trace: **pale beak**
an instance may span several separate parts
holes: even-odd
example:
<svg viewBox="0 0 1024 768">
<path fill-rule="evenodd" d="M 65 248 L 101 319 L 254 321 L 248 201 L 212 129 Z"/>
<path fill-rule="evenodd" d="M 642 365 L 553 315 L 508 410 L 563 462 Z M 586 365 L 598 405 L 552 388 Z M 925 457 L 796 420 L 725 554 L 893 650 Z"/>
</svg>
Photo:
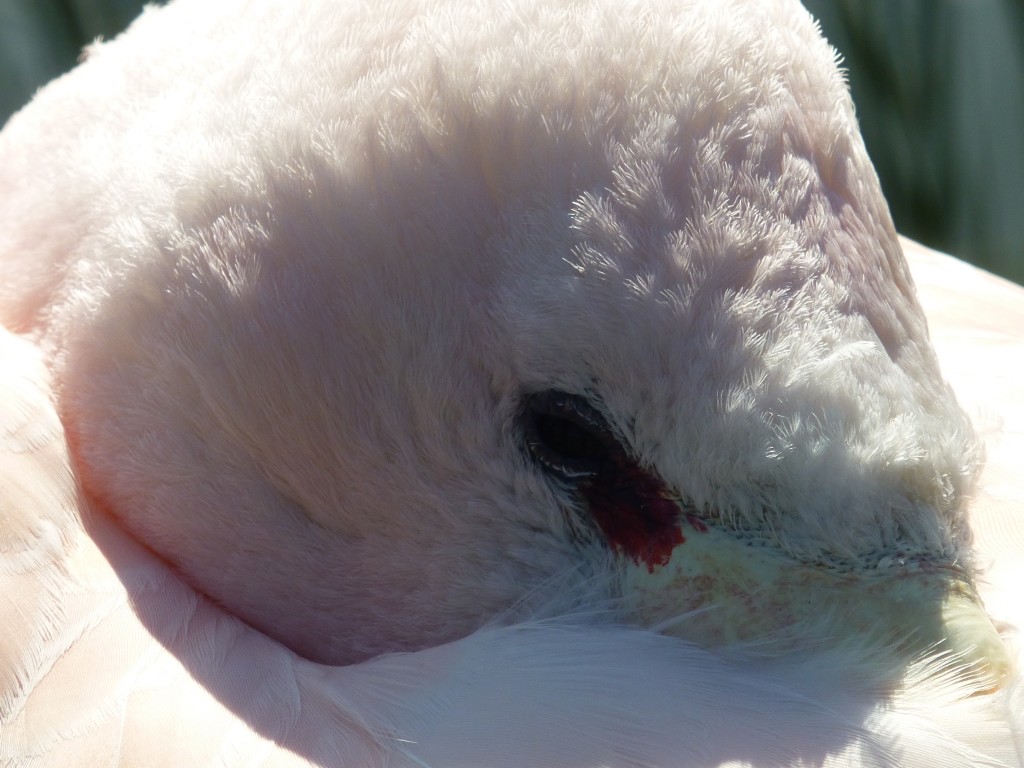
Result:
<svg viewBox="0 0 1024 768">
<path fill-rule="evenodd" d="M 788 653 L 803 646 L 853 644 L 864 647 L 873 642 L 907 660 L 939 653 L 970 677 L 970 686 L 979 693 L 997 690 L 1014 671 L 1010 655 L 983 606 L 968 574 L 956 567 L 898 563 L 882 569 L 842 570 L 801 563 L 770 547 L 751 546 L 721 530 L 684 525 L 684 542 L 676 546 L 664 565 L 628 564 L 622 588 L 627 612 L 638 621 L 713 649 L 744 644 L 766 653 Z"/>
</svg>

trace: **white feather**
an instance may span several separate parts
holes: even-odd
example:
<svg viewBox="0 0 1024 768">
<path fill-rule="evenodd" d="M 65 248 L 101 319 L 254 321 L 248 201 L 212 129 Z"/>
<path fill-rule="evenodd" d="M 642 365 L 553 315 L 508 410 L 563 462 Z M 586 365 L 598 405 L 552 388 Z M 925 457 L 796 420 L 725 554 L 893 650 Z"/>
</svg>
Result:
<svg viewBox="0 0 1024 768">
<path fill-rule="evenodd" d="M 978 450 L 968 419 L 939 373 L 926 322 L 831 52 L 796 1 L 463 2 L 303 3 L 181 0 L 145 14 L 122 39 L 93 47 L 81 68 L 47 88 L 0 136 L 0 580 L 0 761 L 17 766 L 295 765 L 524 766 L 1024 766 L 1024 689 L 1012 627 L 1024 627 L 1024 494 L 1016 469 L 1024 452 L 1021 291 L 905 241 L 946 373 L 979 425 L 989 464 L 975 487 Z M 750 589 L 743 643 L 726 648 L 657 634 L 690 608 L 714 614 L 688 586 L 665 598 L 670 615 L 621 611 L 630 563 L 600 538 L 575 497 L 529 462 L 516 427 L 524 393 L 556 388 L 594 396 L 635 460 L 721 530 L 800 568 L 813 561 L 854 577 L 886 571 L 906 552 L 983 579 L 978 585 L 1015 661 L 999 692 L 978 695 L 960 660 L 938 650 L 894 673 L 866 633 L 842 633 L 842 610 L 784 628 Z M 781 630 L 808 630 L 800 649 L 779 653 Z"/>
<path fill-rule="evenodd" d="M 778 661 L 723 658 L 680 640 L 620 626 L 590 624 L 587 617 L 482 630 L 458 642 L 417 653 L 394 655 L 348 667 L 326 667 L 303 660 L 195 594 L 101 514 L 80 522 L 76 492 L 39 355 L 31 346 L 4 333 L 2 391 L 3 556 L 0 560 L 4 625 L 0 698 L 0 761 L 17 766 L 343 765 L 518 766 L 900 766 L 1024 765 L 1023 688 L 1018 677 L 998 696 L 965 697 L 956 681 L 923 673 L 911 674 L 907 689 L 891 700 L 843 674 L 844 653 Z M 1009 382 L 1014 364 L 1005 352 L 1024 347 L 1024 339 L 996 318 L 1011 316 L 1024 291 L 906 242 L 914 254 L 926 301 L 945 310 L 931 316 L 937 338 L 972 339 L 973 378 Z M 1010 574 L 1024 562 L 1024 503 L 1018 500 L 982 506 L 976 527 L 980 542 L 996 547 L 998 573 Z M 1003 596 L 1004 618 L 1024 622 L 1013 578 L 988 585 L 986 595 Z M 1024 399 L 1011 393 L 1010 400 L 985 400 L 989 412 L 1015 414 Z M 1002 477 L 1015 456 L 996 451 L 986 476 Z M 950 290 L 968 281 L 971 294 Z M 946 369 L 960 370 L 951 356 Z"/>
</svg>

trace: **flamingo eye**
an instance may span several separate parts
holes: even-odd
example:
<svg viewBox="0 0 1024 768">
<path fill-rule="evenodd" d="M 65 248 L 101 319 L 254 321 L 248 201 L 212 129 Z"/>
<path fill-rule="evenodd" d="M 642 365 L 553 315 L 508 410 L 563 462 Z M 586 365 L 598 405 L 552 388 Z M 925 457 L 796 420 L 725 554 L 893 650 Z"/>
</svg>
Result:
<svg viewBox="0 0 1024 768">
<path fill-rule="evenodd" d="M 527 447 L 531 455 L 542 467 L 566 480 L 578 480 L 596 475 L 607 463 L 617 444 L 605 419 L 584 397 L 555 390 L 528 395 L 524 403 L 523 424 Z"/>
</svg>

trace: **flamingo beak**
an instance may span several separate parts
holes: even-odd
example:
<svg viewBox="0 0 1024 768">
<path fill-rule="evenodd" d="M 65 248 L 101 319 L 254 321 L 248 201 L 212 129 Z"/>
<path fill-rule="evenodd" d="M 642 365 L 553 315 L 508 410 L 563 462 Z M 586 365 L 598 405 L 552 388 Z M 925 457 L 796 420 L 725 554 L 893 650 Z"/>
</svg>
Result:
<svg viewBox="0 0 1024 768">
<path fill-rule="evenodd" d="M 771 548 L 752 546 L 723 531 L 701 525 L 686 529 L 682 541 L 665 562 L 653 566 L 628 563 L 622 588 L 627 611 L 636 621 L 708 647 L 752 646 L 760 652 L 790 652 L 811 640 L 834 646 L 840 643 L 878 644 L 905 660 L 940 654 L 964 672 L 973 691 L 981 694 L 998 690 L 1014 671 L 1008 651 L 986 612 L 969 575 L 957 566 L 902 562 L 871 569 L 836 569 L 799 562 Z"/>
</svg>

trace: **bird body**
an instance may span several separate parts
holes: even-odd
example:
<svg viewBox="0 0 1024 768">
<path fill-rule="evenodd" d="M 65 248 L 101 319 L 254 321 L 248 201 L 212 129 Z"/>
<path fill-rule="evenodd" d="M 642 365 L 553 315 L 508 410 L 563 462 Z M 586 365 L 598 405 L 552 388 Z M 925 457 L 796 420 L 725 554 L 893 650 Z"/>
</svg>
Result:
<svg viewBox="0 0 1024 768">
<path fill-rule="evenodd" d="M 797 2 L 489 2 L 177 2 L 145 14 L 122 38 L 92 48 L 80 68 L 49 86 L 0 133 L 0 319 L 4 325 L 3 560 L 5 639 L 0 756 L 16 765 L 295 764 L 396 765 L 1021 765 L 1020 655 L 1002 621 L 1020 625 L 1021 510 L 1011 474 L 1001 489 L 975 485 L 981 452 L 967 413 L 991 384 L 976 371 L 1010 370 L 985 350 L 1014 346 L 1014 290 L 897 238 L 830 50 Z M 928 327 L 952 364 L 976 354 L 957 396 L 941 375 Z M 989 478 L 1004 465 L 993 435 L 1015 435 L 1013 419 L 985 430 Z M 1010 378 L 990 398 L 1008 414 L 1024 400 Z M 903 250 L 936 301 L 927 321 Z M 944 294 L 946 276 L 977 282 L 973 299 Z"/>
<path fill-rule="evenodd" d="M 3 339 L 4 659 L 0 758 L 15 766 L 102 765 L 474 765 L 478 766 L 637 765 L 695 766 L 742 765 L 915 766 L 1020 765 L 1023 689 L 1018 679 L 995 697 L 965 697 L 953 681 L 929 680 L 922 670 L 894 699 L 857 686 L 864 681 L 841 672 L 846 652 L 780 660 L 724 658 L 684 641 L 634 628 L 592 622 L 588 616 L 487 628 L 451 644 L 341 668 L 305 661 L 189 588 L 158 558 L 135 542 L 110 517 L 85 510 L 79 496 L 39 350 L 8 333 Z M 995 618 L 1021 627 L 1024 617 L 1018 594 L 1024 537 L 1017 466 L 1021 399 L 1014 361 L 1024 342 L 1011 320 L 1020 302 L 1021 289 L 904 240 L 931 322 L 932 336 L 965 405 L 984 419 L 988 460 L 970 512 L 988 577 L 981 587 Z"/>
</svg>

